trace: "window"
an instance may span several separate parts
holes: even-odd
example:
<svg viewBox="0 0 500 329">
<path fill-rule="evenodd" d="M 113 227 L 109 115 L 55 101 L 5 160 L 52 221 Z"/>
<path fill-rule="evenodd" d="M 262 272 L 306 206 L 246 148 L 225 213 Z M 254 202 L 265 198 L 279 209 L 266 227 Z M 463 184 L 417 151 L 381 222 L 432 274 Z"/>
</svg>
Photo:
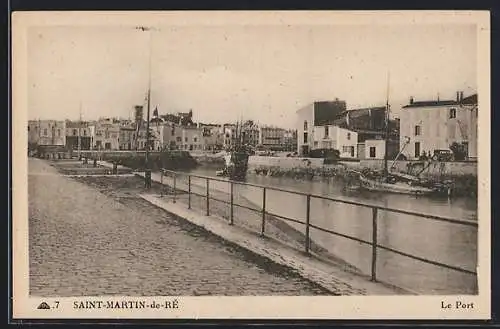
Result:
<svg viewBox="0 0 500 329">
<path fill-rule="evenodd" d="M 347 140 L 351 140 L 351 133 L 347 133 Z"/>
<path fill-rule="evenodd" d="M 304 138 L 304 143 L 308 143 L 308 133 L 306 132 L 304 132 L 303 138 L 304 136 L 303 140 Z"/>
<path fill-rule="evenodd" d="M 43 132 L 44 136 L 47 136 L 47 128 L 44 128 L 44 134 Z"/>
<path fill-rule="evenodd" d="M 30 131 L 30 127 L 28 125 L 28 133 Z"/>
<path fill-rule="evenodd" d="M 414 132 L 415 136 L 420 136 L 421 134 L 421 127 L 417 125 L 416 125 L 414 130 L 415 130 Z"/>
<path fill-rule="evenodd" d="M 111 150 L 111 143 L 107 142 L 109 143 L 105 143 L 105 149 L 109 150 L 110 148 Z"/>
<path fill-rule="evenodd" d="M 415 158 L 419 158 L 420 156 L 420 142 L 415 142 L 414 149 L 415 153 L 414 151 L 414 156 Z"/>
<path fill-rule="evenodd" d="M 308 129 L 308 124 L 306 120 L 304 122 L 304 131 L 307 131 Z"/>
<path fill-rule="evenodd" d="M 449 111 L 449 118 L 451 119 L 456 118 L 456 110 L 455 108 L 451 108 Z"/>
<path fill-rule="evenodd" d="M 76 136 L 77 134 L 77 129 L 73 129 L 73 136 Z"/>
<path fill-rule="evenodd" d="M 325 126 L 324 129 L 324 138 L 328 138 L 329 136 L 329 130 L 328 126 Z"/>
<path fill-rule="evenodd" d="M 84 128 L 83 133 L 84 134 L 82 135 L 87 136 L 87 132 Z"/>
<path fill-rule="evenodd" d="M 177 138 L 176 136 L 176 140 L 177 142 L 181 142 L 182 140 L 182 139 L 179 135 Z"/>
<path fill-rule="evenodd" d="M 185 142 L 188 142 L 188 137 L 185 137 Z"/>
<path fill-rule="evenodd" d="M 57 131 L 57 136 L 60 137 L 61 135 L 61 131 L 59 128 Z"/>
<path fill-rule="evenodd" d="M 194 137 L 193 140 L 195 144 L 197 141 L 197 137 Z"/>
<path fill-rule="evenodd" d="M 371 158 L 375 158 L 376 156 L 376 147 L 370 147 L 369 150 L 369 157 Z"/>
</svg>

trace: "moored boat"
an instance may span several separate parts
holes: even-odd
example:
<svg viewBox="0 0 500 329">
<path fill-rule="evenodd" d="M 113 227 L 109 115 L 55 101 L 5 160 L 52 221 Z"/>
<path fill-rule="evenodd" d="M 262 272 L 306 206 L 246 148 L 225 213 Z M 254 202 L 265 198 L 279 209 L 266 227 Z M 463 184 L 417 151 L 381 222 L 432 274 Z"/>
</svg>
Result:
<svg viewBox="0 0 500 329">
<path fill-rule="evenodd" d="M 383 192 L 396 193 L 403 194 L 424 195 L 433 194 L 437 192 L 436 190 L 427 187 L 415 185 L 411 185 L 405 182 L 385 180 L 384 177 L 377 179 L 369 179 L 361 175 L 359 178 L 360 180 L 360 188 L 370 191 Z"/>
</svg>

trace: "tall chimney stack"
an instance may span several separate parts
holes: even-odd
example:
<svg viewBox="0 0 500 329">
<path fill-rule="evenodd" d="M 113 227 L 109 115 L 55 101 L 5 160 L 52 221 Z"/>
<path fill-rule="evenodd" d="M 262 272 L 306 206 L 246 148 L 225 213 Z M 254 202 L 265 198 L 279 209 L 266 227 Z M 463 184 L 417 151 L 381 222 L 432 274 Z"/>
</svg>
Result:
<svg viewBox="0 0 500 329">
<path fill-rule="evenodd" d="M 409 102 L 410 100 L 410 104 L 413 104 L 414 102 L 414 100 L 413 96 L 411 96 Z"/>
<path fill-rule="evenodd" d="M 457 91 L 456 94 L 456 101 L 459 102 L 460 100 L 460 92 Z"/>
<path fill-rule="evenodd" d="M 461 91 L 460 94 L 460 102 L 464 101 L 463 100 L 463 91 Z"/>
</svg>

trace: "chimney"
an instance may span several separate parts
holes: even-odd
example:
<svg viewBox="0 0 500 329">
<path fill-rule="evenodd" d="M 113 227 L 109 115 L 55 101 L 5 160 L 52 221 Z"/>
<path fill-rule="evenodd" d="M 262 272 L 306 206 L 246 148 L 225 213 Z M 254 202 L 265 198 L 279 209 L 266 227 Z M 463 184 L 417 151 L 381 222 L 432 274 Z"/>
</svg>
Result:
<svg viewBox="0 0 500 329">
<path fill-rule="evenodd" d="M 414 100 L 413 96 L 409 98 L 411 99 L 409 100 L 410 104 L 413 104 L 414 102 Z"/>
<path fill-rule="evenodd" d="M 463 91 L 461 91 L 460 94 L 460 102 L 464 101 L 463 100 Z"/>
<path fill-rule="evenodd" d="M 457 91 L 456 94 L 456 101 L 459 102 L 460 100 L 460 92 Z"/>
</svg>

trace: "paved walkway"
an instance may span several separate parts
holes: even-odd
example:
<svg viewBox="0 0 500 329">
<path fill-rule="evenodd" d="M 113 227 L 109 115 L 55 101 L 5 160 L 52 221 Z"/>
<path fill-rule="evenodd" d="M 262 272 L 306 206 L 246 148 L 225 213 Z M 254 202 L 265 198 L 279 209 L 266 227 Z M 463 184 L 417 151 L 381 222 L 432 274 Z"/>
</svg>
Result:
<svg viewBox="0 0 500 329">
<path fill-rule="evenodd" d="M 304 295 L 330 294 L 319 286 L 304 279 L 284 268 L 235 246 L 187 222 L 151 205 L 138 197 L 129 197 L 124 200 L 103 194 L 96 189 L 62 176 L 45 161 L 30 158 L 28 183 L 29 195 L 30 294 L 35 296 L 150 295 Z"/>
</svg>

